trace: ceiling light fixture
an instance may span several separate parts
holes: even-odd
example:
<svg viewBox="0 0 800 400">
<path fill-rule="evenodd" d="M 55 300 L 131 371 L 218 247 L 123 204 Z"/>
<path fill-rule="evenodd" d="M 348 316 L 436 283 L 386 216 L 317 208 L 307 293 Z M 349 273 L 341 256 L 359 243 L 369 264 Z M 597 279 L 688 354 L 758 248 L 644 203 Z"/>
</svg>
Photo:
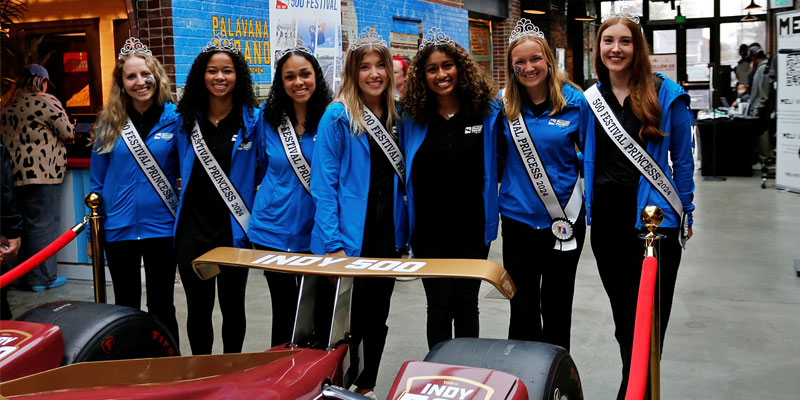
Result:
<svg viewBox="0 0 800 400">
<path fill-rule="evenodd" d="M 755 0 L 751 0 L 751 2 L 748 6 L 743 9 L 745 10 L 749 10 L 760 9 L 761 7 L 761 6 L 755 3 Z"/>
</svg>

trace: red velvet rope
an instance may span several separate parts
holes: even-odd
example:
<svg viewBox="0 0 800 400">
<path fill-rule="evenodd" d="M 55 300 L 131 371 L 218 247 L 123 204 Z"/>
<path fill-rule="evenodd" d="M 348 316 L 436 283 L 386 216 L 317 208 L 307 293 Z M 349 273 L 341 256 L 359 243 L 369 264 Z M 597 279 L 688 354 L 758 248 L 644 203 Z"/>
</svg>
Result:
<svg viewBox="0 0 800 400">
<path fill-rule="evenodd" d="M 11 270 L 0 276 L 0 288 L 5 287 L 26 274 L 39 265 L 47 259 L 54 255 L 75 238 L 77 234 L 74 230 L 69 229 L 58 238 L 36 254 L 31 257 Z"/>
<path fill-rule="evenodd" d="M 650 349 L 651 327 L 654 294 L 657 272 L 657 259 L 653 257 L 646 257 L 643 262 L 642 271 L 637 304 L 630 370 L 625 400 L 640 400 L 644 398 L 647 382 Z"/>
</svg>

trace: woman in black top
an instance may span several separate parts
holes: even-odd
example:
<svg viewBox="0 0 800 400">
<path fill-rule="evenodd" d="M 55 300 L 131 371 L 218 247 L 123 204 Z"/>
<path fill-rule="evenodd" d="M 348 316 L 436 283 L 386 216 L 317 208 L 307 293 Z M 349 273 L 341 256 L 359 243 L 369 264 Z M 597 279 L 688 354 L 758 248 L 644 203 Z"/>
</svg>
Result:
<svg viewBox="0 0 800 400">
<path fill-rule="evenodd" d="M 409 68 L 403 106 L 405 119 L 398 128 L 406 159 L 406 178 L 412 253 L 417 258 L 462 258 L 487 259 L 490 242 L 496 238 L 498 219 L 497 201 L 496 140 L 499 107 L 494 99 L 495 91 L 488 76 L 470 57 L 466 51 L 437 28 L 431 28 Z M 456 337 L 477 337 L 479 333 L 478 300 L 479 280 L 449 279 L 423 279 L 428 303 L 427 336 L 430 349 L 441 341 Z"/>
<path fill-rule="evenodd" d="M 222 335 L 224 353 L 241 352 L 246 328 L 244 297 L 248 269 L 233 267 L 222 267 L 219 275 L 208 280 L 200 280 L 191 267 L 191 260 L 218 246 L 250 247 L 246 232 L 256 184 L 261 180 L 256 169 L 257 144 L 256 127 L 258 116 L 249 69 L 243 57 L 228 39 L 214 39 L 195 60 L 189 73 L 183 94 L 178 106 L 182 121 L 182 131 L 178 138 L 183 193 L 176 221 L 175 243 L 180 275 L 186 294 L 188 310 L 187 331 L 193 354 L 211 354 L 214 335 L 211 317 L 215 300 L 215 280 L 218 291 L 223 318 Z M 218 165 L 213 165 L 209 153 Z"/>
</svg>

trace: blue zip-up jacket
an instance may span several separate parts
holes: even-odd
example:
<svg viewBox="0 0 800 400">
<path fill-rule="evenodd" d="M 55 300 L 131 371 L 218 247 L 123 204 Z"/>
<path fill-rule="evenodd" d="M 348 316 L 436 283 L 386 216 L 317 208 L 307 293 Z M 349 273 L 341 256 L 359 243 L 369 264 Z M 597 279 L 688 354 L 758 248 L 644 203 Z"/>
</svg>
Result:
<svg viewBox="0 0 800 400">
<path fill-rule="evenodd" d="M 566 83 L 562 89 L 567 105 L 554 116 L 548 110 L 537 118 L 530 110 L 527 105 L 523 105 L 521 112 L 526 125 L 548 177 L 558 198 L 562 208 L 566 205 L 578 180 L 581 161 L 576 150 L 576 145 L 581 146 L 584 141 L 586 126 L 582 122 L 583 111 L 588 105 L 581 91 Z M 533 186 L 512 137 L 508 120 L 504 114 L 503 119 L 503 137 L 498 149 L 499 157 L 505 160 L 500 187 L 499 206 L 501 214 L 526 224 L 535 229 L 550 229 L 551 217 Z M 586 211 L 583 206 L 577 221 L 583 220 Z"/>
<path fill-rule="evenodd" d="M 335 102 L 328 106 L 319 123 L 311 175 L 311 190 L 316 208 L 311 240 L 311 249 L 313 253 L 320 254 L 332 253 L 343 249 L 348 256 L 360 256 L 363 240 L 370 181 L 370 150 L 367 132 L 356 136 L 351 133 L 349 117 L 342 102 Z M 398 177 L 394 176 L 394 209 L 395 243 L 398 250 L 406 247 L 408 241 L 406 209 Z"/>
<path fill-rule="evenodd" d="M 253 243 L 290 252 L 300 252 L 309 250 L 315 210 L 313 199 L 296 175 L 287 157 L 279 134 L 270 123 L 260 117 L 257 129 L 262 143 L 259 150 L 261 152 L 262 168 L 266 173 L 256 194 L 248 231 L 248 236 Z M 306 131 L 301 138 L 300 148 L 307 162 L 311 166 L 316 138 L 316 131 Z"/>
<path fill-rule="evenodd" d="M 485 223 L 484 240 L 487 245 L 497 237 L 498 223 L 499 219 L 497 190 L 498 186 L 496 154 L 497 146 L 497 136 L 502 128 L 500 105 L 496 100 L 492 100 L 489 106 L 488 114 L 483 117 L 483 123 L 484 175 L 483 198 L 485 213 Z M 410 115 L 405 117 L 398 125 L 398 129 L 406 164 L 406 187 L 409 224 L 409 238 L 413 233 L 415 221 L 414 206 L 414 188 L 412 178 L 412 171 L 414 159 L 428 132 L 428 125 L 422 126 L 414 122 Z"/>
<path fill-rule="evenodd" d="M 244 200 L 248 210 L 252 209 L 256 183 L 261 181 L 263 174 L 257 167 L 257 161 L 259 142 L 256 129 L 260 114 L 260 110 L 256 108 L 242 106 L 243 126 L 236 135 L 236 139 L 231 156 L 231 165 L 228 177 Z M 195 155 L 191 141 L 191 132 L 181 131 L 177 140 L 183 191 L 191 184 L 190 179 L 195 159 Z M 232 215 L 229 216 L 233 235 L 233 247 L 244 248 L 249 247 L 248 237 Z M 180 219 L 184 199 L 182 196 L 174 229 L 177 229 L 177 223 Z M 179 116 L 177 125 L 182 127 L 183 119 Z M 198 114 L 196 118 L 204 118 Z"/>
<path fill-rule="evenodd" d="M 694 169 L 693 155 L 694 141 L 692 134 L 694 118 L 689 106 L 690 98 L 681 86 L 658 73 L 660 77 L 664 79 L 658 97 L 662 112 L 660 129 L 667 135 L 660 139 L 648 141 L 646 150 L 666 174 L 674 186 L 683 205 L 683 212 L 687 214 L 688 224 L 692 226 L 693 199 L 694 183 L 693 179 Z M 639 217 L 643 208 L 648 205 L 655 205 L 661 208 L 664 214 L 664 219 L 661 227 L 680 227 L 680 214 L 672 209 L 666 200 L 644 177 L 640 175 L 637 196 L 637 214 L 631 216 L 637 228 L 643 227 Z M 591 211 L 595 156 L 595 135 L 607 135 L 605 131 L 595 132 L 595 116 L 587 106 L 585 113 L 587 128 L 584 169 L 587 219 L 591 224 Z M 670 174 L 669 158 L 672 162 L 672 174 Z M 638 133 L 629 132 L 632 136 Z"/>
<path fill-rule="evenodd" d="M 100 154 L 93 150 L 90 163 L 91 191 L 102 194 L 101 214 L 105 215 L 102 223 L 106 240 L 111 242 L 173 236 L 174 218 L 139 166 L 120 136 L 109 153 Z M 176 105 L 167 102 L 158 121 L 146 136 L 145 143 L 165 174 L 173 188 L 177 188 L 176 182 L 179 172 L 178 165 L 177 138 L 180 129 Z"/>
</svg>

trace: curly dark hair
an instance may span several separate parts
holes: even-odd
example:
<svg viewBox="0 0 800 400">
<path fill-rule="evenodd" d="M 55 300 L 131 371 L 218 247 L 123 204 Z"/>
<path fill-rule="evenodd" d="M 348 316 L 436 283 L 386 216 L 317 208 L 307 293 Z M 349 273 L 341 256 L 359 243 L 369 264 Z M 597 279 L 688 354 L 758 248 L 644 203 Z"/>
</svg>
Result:
<svg viewBox="0 0 800 400">
<path fill-rule="evenodd" d="M 459 45 L 435 45 L 426 47 L 415 55 L 408 70 L 405 88 L 402 96 L 403 102 L 402 107 L 412 118 L 416 123 L 425 124 L 430 115 L 438 111 L 436 98 L 428 87 L 426 79 L 425 63 L 432 52 L 437 51 L 443 52 L 454 59 L 458 74 L 456 93 L 462 101 L 461 106 L 474 115 L 484 115 L 488 113 L 490 101 L 496 96 L 496 90 L 491 80 L 485 71 L 472 59 L 464 48 Z"/>
<path fill-rule="evenodd" d="M 183 116 L 183 131 L 187 134 L 191 134 L 196 118 L 196 111 L 205 116 L 208 106 L 208 94 L 205 84 L 205 71 L 210 58 L 215 54 L 223 52 L 230 56 L 233 61 L 236 77 L 236 81 L 233 92 L 234 109 L 239 109 L 244 106 L 249 106 L 254 108 L 258 106 L 254 92 L 252 78 L 247 63 L 241 54 L 224 51 L 210 51 L 200 53 L 195 59 L 186 80 L 183 93 L 178 104 L 178 112 Z"/>
<path fill-rule="evenodd" d="M 319 63 L 312 55 L 301 51 L 293 51 L 278 61 L 274 74 L 273 84 L 266 101 L 263 115 L 265 119 L 276 131 L 283 122 L 283 114 L 288 115 L 293 123 L 297 122 L 292 105 L 292 100 L 286 92 L 282 78 L 282 70 L 285 63 L 290 57 L 295 55 L 300 56 L 309 61 L 312 66 L 315 76 L 315 89 L 307 104 L 306 130 L 311 131 L 316 130 L 318 123 L 326 108 L 332 100 L 332 94 Z"/>
</svg>

